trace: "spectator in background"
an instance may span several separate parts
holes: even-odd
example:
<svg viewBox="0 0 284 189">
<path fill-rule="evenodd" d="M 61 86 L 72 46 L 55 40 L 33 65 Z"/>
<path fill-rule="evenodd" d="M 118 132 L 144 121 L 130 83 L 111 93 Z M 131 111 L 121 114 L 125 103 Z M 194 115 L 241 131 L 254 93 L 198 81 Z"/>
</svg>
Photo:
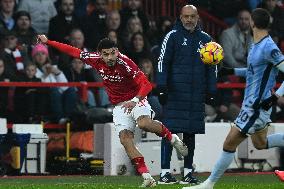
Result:
<svg viewBox="0 0 284 189">
<path fill-rule="evenodd" d="M 250 10 L 255 10 L 253 9 L 257 8 L 257 6 L 261 3 L 262 3 L 263 0 L 248 0 L 248 3 Z"/>
<path fill-rule="evenodd" d="M 56 88 L 50 88 L 50 104 L 52 116 L 51 120 L 61 124 L 65 123 L 69 119 L 71 118 L 72 114 L 75 110 L 76 103 L 78 98 L 75 89 L 72 87 L 60 87 Z M 49 56 L 48 50 L 46 46 L 42 44 L 38 44 L 33 48 L 32 53 L 32 57 L 33 61 L 38 67 L 36 74 L 36 77 L 41 79 L 42 82 L 52 83 L 57 82 L 68 82 L 63 72 L 58 69 L 56 65 L 52 65 Z"/>
<path fill-rule="evenodd" d="M 165 36 L 172 28 L 172 20 L 168 17 L 161 17 L 157 23 L 157 30 L 151 39 L 151 35 L 150 37 L 151 45 L 154 46 L 159 47 L 159 46 L 162 42 Z"/>
<path fill-rule="evenodd" d="M 15 22 L 13 18 L 14 11 L 15 7 L 15 0 L 0 0 L 0 32 L 4 30 L 10 30 L 14 28 Z"/>
<path fill-rule="evenodd" d="M 148 80 L 152 83 L 154 83 L 154 78 L 155 80 L 153 65 L 152 60 L 145 58 L 143 59 L 142 59 L 137 63 L 140 65 L 138 65 L 142 72 L 144 73 Z M 157 96 L 152 93 L 150 93 L 147 98 L 151 106 L 155 113 L 155 119 L 160 120 L 161 120 L 162 114 L 162 108 L 161 104 L 160 104 Z"/>
<path fill-rule="evenodd" d="M 140 19 L 143 29 L 144 32 L 147 32 L 149 28 L 149 21 L 146 14 L 145 15 L 145 11 L 142 10 L 142 5 L 141 0 L 127 0 L 126 3 L 126 7 L 124 8 L 120 11 L 121 19 L 121 28 L 123 28 L 127 27 L 128 20 L 132 17 L 137 17 Z"/>
<path fill-rule="evenodd" d="M 16 75 L 20 72 L 24 72 L 25 65 L 28 59 L 27 54 L 27 52 L 23 51 L 20 46 L 17 45 L 18 41 L 18 39 L 15 32 L 13 31 L 6 31 L 4 35 L 3 41 L 4 51 L 2 52 L 2 56 L 4 60 L 5 64 L 5 68 L 7 72 L 8 73 L 13 76 L 16 77 Z"/>
<path fill-rule="evenodd" d="M 216 16 L 224 20 L 227 24 L 232 25 L 237 21 L 236 18 L 240 10 L 246 9 L 248 8 L 248 4 L 247 0 L 211 0 L 210 5 L 211 3 L 211 13 Z"/>
<path fill-rule="evenodd" d="M 71 45 L 86 52 L 90 50 L 86 48 L 84 44 L 85 42 L 85 37 L 81 29 L 77 28 L 73 28 L 69 34 L 68 40 Z M 60 70 L 64 70 L 62 71 L 68 70 L 72 67 L 71 66 L 72 57 L 69 56 L 65 54 L 61 53 L 58 60 L 58 64 L 57 64 Z M 85 67 L 88 68 L 90 68 L 90 66 Z"/>
<path fill-rule="evenodd" d="M 8 116 L 8 112 L 7 108 L 8 104 L 8 92 L 9 88 L 7 87 L 0 87 L 0 117 L 6 117 Z M 12 77 L 6 72 L 5 67 L 4 61 L 3 58 L 0 58 L 0 82 L 8 82 L 12 80 Z"/>
<path fill-rule="evenodd" d="M 70 69 L 65 71 L 64 74 L 65 74 L 68 81 L 71 82 L 95 82 L 96 80 L 93 73 L 92 69 L 86 69 L 85 67 L 85 63 L 83 62 L 79 59 L 74 59 L 71 61 L 71 65 L 72 65 Z M 97 105 L 95 98 L 94 93 L 93 91 L 89 89 L 88 92 L 88 105 L 89 107 L 93 107 Z"/>
<path fill-rule="evenodd" d="M 32 26 L 36 31 L 38 33 L 48 33 L 49 24 L 49 20 L 53 17 L 57 15 L 57 13 L 56 9 L 54 5 L 54 0 L 21 0 L 19 4 L 18 10 L 22 10 L 26 11 L 30 13 L 32 22 Z"/>
<path fill-rule="evenodd" d="M 87 7 L 89 0 L 75 0 L 75 10 L 74 12 L 76 16 L 80 19 L 87 15 Z"/>
<path fill-rule="evenodd" d="M 25 50 L 29 53 L 27 54 L 30 55 L 32 46 L 36 42 L 36 38 L 35 37 L 37 33 L 36 32 L 31 26 L 31 18 L 29 13 L 25 11 L 17 11 L 14 16 L 16 24 L 15 25 L 14 30 L 16 33 L 18 40 L 18 45 L 22 46 L 22 47 L 27 49 Z"/>
<path fill-rule="evenodd" d="M 151 55 L 149 44 L 146 38 L 143 34 L 142 32 L 137 32 L 133 34 L 130 41 L 130 47 L 128 51 L 127 50 L 128 54 L 129 58 L 130 58 L 135 62 L 139 63 L 142 59 L 150 59 L 151 61 L 153 60 L 152 53 Z"/>
<path fill-rule="evenodd" d="M 122 34 L 123 47 L 126 49 L 128 49 L 130 48 L 130 44 L 131 40 L 133 34 L 137 32 L 143 32 L 143 29 L 141 21 L 138 17 L 133 17 L 129 18 L 126 26 Z"/>
<path fill-rule="evenodd" d="M 120 29 L 121 21 L 121 17 L 119 11 L 115 10 L 112 10 L 114 11 L 110 11 L 107 15 L 106 20 L 106 26 L 108 30 L 114 30 L 118 33 L 120 33 L 121 27 Z"/>
<path fill-rule="evenodd" d="M 154 33 L 154 38 L 151 38 L 151 36 L 148 37 L 150 38 L 149 41 L 150 41 L 152 46 L 151 51 L 151 52 L 153 56 L 154 60 L 157 60 L 160 54 L 160 51 L 163 40 L 166 35 L 172 28 L 173 23 L 172 22 L 170 18 L 166 17 L 161 17 L 157 25 L 157 30 L 155 34 Z M 157 64 L 154 64 L 154 70 L 157 70 Z"/>
<path fill-rule="evenodd" d="M 234 103 L 233 98 L 233 91 L 230 89 L 219 89 L 217 91 L 215 103 L 213 105 L 209 105 L 205 104 L 205 112 L 206 116 L 205 118 L 205 122 L 221 122 L 219 121 L 233 122 L 239 114 L 240 108 L 237 104 Z M 228 78 L 224 76 L 225 77 L 222 77 L 218 78 L 218 82 L 227 83 L 229 83 Z"/>
<path fill-rule="evenodd" d="M 44 92 L 43 94 L 44 89 L 43 88 L 31 87 L 17 87 L 15 93 L 14 99 L 15 111 L 17 119 L 16 122 L 21 123 L 40 123 L 41 119 L 41 116 L 45 113 L 44 109 L 46 104 L 46 100 L 47 99 L 43 98 Z M 41 82 L 41 79 L 37 78 L 36 77 L 37 67 L 36 65 L 32 63 L 28 63 L 26 67 L 25 68 L 25 74 L 17 79 L 18 81 L 27 82 Z"/>
<path fill-rule="evenodd" d="M 258 6 L 267 10 L 268 10 L 272 18 L 271 20 L 272 22 L 270 26 L 270 30 L 269 32 L 275 43 L 279 45 L 279 42 L 283 40 L 284 40 L 284 9 L 277 5 L 277 0 L 263 0 L 263 2 Z"/>
<path fill-rule="evenodd" d="M 123 53 L 124 51 L 124 49 L 120 39 L 119 38 L 118 34 L 116 30 L 109 30 L 106 36 L 111 40 L 115 42 L 117 44 L 118 48 L 120 51 L 121 52 Z"/>
<path fill-rule="evenodd" d="M 92 49 L 96 49 L 96 47 L 100 39 L 102 39 L 105 35 L 106 25 L 107 9 L 108 1 L 106 0 L 96 0 L 95 3 L 95 10 L 89 15 L 84 19 L 84 24 L 82 25 L 84 33 L 87 39 L 86 44 L 87 47 Z"/>
<path fill-rule="evenodd" d="M 253 39 L 250 30 L 250 12 L 246 10 L 241 10 L 238 14 L 237 21 L 238 22 L 231 27 L 223 31 L 220 37 L 220 43 L 224 50 L 224 65 L 231 68 L 237 68 L 246 67 L 247 65 L 247 59 L 248 51 Z"/>
<path fill-rule="evenodd" d="M 80 22 L 78 18 L 74 15 L 74 0 L 61 0 L 60 10 L 57 15 L 50 20 L 49 23 L 48 35 L 50 39 L 55 40 L 59 42 L 64 42 L 65 44 L 68 40 L 69 35 L 72 29 L 76 28 L 80 28 Z"/>
</svg>

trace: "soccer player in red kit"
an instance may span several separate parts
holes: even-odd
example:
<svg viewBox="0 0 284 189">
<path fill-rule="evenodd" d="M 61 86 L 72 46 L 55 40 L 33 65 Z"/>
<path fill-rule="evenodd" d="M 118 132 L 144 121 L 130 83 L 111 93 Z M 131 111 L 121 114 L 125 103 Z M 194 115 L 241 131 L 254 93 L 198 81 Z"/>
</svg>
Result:
<svg viewBox="0 0 284 189">
<path fill-rule="evenodd" d="M 97 52 L 84 52 L 74 47 L 54 41 L 48 40 L 45 35 L 38 35 L 38 41 L 39 41 L 57 49 L 75 58 L 79 58 L 86 63 L 92 66 L 102 76 L 103 82 L 109 97 L 110 102 L 115 105 L 113 112 L 113 121 L 115 126 L 119 133 L 120 142 L 124 147 L 128 156 L 130 158 L 138 173 L 141 174 L 144 180 L 142 187 L 151 187 L 156 185 L 155 181 L 149 173 L 147 166 L 145 165 L 144 158 L 135 146 L 133 141 L 134 137 L 134 130 L 137 124 L 138 127 L 143 130 L 154 133 L 169 140 L 173 146 L 179 152 L 184 156 L 186 156 L 188 152 L 187 148 L 182 142 L 177 135 L 173 134 L 160 122 L 152 119 L 154 113 L 151 109 L 146 97 L 148 93 L 152 90 L 152 86 L 143 73 L 131 59 L 120 53 L 115 43 L 107 38 L 101 40 L 98 45 Z"/>
</svg>

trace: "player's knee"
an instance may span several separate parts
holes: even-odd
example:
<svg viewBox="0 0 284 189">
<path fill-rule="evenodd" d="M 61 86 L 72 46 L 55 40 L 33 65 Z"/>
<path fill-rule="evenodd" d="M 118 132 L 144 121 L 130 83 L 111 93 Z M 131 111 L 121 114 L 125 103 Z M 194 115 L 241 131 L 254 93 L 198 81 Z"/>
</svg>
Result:
<svg viewBox="0 0 284 189">
<path fill-rule="evenodd" d="M 258 150 L 262 150 L 267 148 L 267 142 L 265 141 L 253 141 L 253 143 L 254 147 Z"/>
<path fill-rule="evenodd" d="M 143 130 L 147 130 L 145 129 L 150 125 L 151 125 L 153 120 L 149 117 L 144 117 L 139 119 L 138 118 L 137 123 L 138 127 Z"/>
<path fill-rule="evenodd" d="M 130 133 L 128 132 L 130 131 L 124 130 L 122 132 L 121 130 L 119 134 L 120 142 L 123 146 L 124 146 L 128 144 L 132 139 L 132 137 Z"/>
</svg>

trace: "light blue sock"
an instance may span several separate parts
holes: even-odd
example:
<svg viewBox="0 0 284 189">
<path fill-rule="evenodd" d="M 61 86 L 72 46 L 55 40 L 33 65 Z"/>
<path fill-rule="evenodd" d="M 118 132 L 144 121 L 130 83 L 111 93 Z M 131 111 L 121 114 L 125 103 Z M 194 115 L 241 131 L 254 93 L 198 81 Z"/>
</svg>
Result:
<svg viewBox="0 0 284 189">
<path fill-rule="evenodd" d="M 214 167 L 213 170 L 210 175 L 208 179 L 210 181 L 214 183 L 216 183 L 221 177 L 229 166 L 233 160 L 235 152 L 227 152 L 223 151 L 217 162 Z"/>
<path fill-rule="evenodd" d="M 268 148 L 279 147 L 283 147 L 284 145 L 284 134 L 282 133 L 276 133 L 278 134 L 274 134 L 267 136 Z"/>
</svg>

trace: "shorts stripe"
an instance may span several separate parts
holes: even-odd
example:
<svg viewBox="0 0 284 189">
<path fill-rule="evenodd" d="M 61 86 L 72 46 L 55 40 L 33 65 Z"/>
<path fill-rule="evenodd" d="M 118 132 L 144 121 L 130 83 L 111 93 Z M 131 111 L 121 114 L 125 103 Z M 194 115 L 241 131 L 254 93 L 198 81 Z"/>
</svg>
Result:
<svg viewBox="0 0 284 189">
<path fill-rule="evenodd" d="M 250 118 L 248 122 L 245 126 L 241 131 L 242 133 L 247 134 L 249 129 L 253 126 L 256 120 L 259 116 L 260 115 L 260 111 L 259 110 L 255 110 L 254 114 Z"/>
</svg>

